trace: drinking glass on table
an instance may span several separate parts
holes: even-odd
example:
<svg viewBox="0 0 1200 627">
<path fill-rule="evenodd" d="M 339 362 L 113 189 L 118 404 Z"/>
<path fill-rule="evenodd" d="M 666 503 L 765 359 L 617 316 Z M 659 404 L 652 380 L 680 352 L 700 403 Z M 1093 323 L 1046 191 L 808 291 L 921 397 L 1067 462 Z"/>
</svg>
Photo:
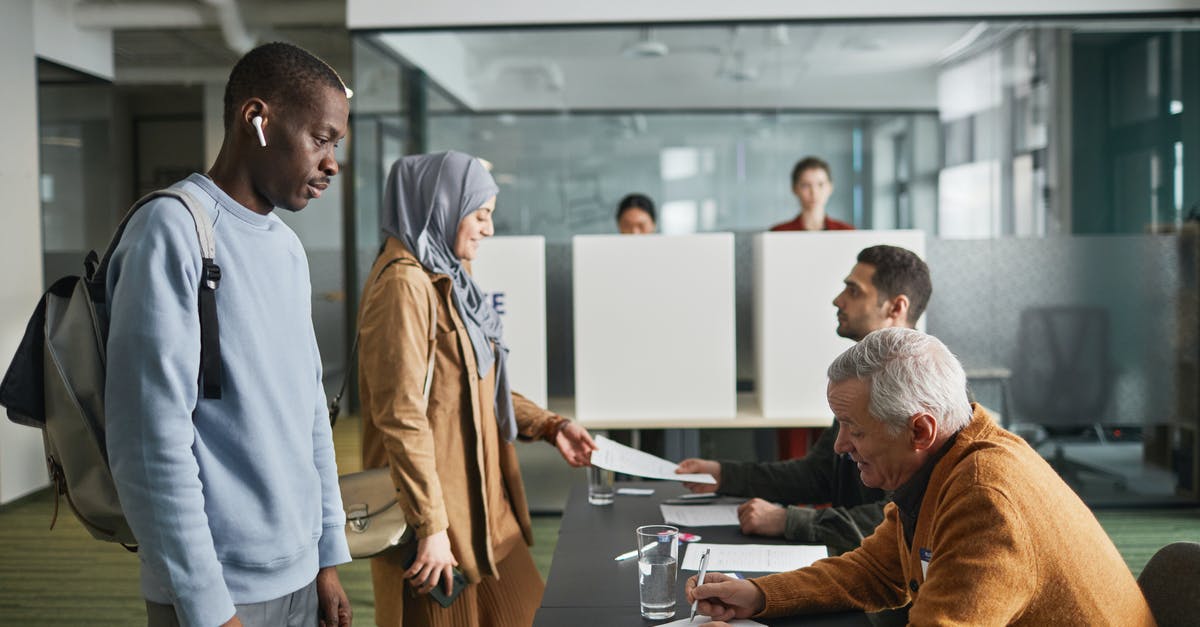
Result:
<svg viewBox="0 0 1200 627">
<path fill-rule="evenodd" d="M 636 528 L 638 555 L 639 588 L 642 617 L 657 620 L 669 618 L 675 616 L 678 545 L 678 528 L 666 525 L 649 525 Z"/>
<path fill-rule="evenodd" d="M 614 502 L 615 494 L 615 471 L 595 466 L 589 466 L 587 470 L 588 474 L 588 502 L 593 505 L 610 505 Z"/>
</svg>

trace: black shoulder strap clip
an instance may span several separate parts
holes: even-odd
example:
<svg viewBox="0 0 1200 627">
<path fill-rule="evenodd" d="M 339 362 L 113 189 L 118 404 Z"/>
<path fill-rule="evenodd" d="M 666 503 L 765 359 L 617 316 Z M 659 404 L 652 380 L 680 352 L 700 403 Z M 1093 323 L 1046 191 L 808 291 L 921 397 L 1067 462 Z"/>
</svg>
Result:
<svg viewBox="0 0 1200 627">
<path fill-rule="evenodd" d="M 219 338 L 219 327 L 215 297 L 215 292 L 219 285 L 221 277 L 220 267 L 210 258 L 203 258 L 201 285 L 199 295 L 199 315 L 201 331 L 201 375 L 204 399 L 221 399 L 221 391 L 222 369 Z"/>
</svg>

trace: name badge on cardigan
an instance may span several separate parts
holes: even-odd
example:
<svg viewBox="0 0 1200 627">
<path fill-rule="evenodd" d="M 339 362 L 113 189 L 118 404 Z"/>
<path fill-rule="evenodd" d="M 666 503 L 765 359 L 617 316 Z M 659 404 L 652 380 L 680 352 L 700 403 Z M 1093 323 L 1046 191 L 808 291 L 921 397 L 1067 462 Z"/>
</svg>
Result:
<svg viewBox="0 0 1200 627">
<path fill-rule="evenodd" d="M 919 548 L 919 556 L 921 561 L 922 577 L 923 580 L 927 579 L 927 573 L 932 554 L 930 550 L 926 548 Z"/>
</svg>

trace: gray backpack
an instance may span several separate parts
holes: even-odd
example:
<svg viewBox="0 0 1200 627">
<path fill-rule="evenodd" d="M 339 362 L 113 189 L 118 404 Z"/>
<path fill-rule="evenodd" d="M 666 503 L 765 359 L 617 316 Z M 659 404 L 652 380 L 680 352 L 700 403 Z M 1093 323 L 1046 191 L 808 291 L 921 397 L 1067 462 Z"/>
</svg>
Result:
<svg viewBox="0 0 1200 627">
<path fill-rule="evenodd" d="M 199 293 L 199 314 L 201 329 L 201 379 L 204 398 L 220 398 L 221 368 L 215 295 L 220 278 L 220 268 L 214 263 L 215 243 L 209 214 L 189 192 L 172 188 L 150 193 L 135 203 L 121 222 L 102 259 L 93 250 L 85 259 L 85 276 L 67 276 L 56 281 L 40 300 L 0 387 L 0 401 L 12 422 L 42 429 L 49 474 L 57 493 L 52 529 L 57 516 L 59 495 L 64 496 L 69 506 L 94 538 L 133 547 L 137 542 L 123 514 L 109 466 L 105 439 L 105 372 L 107 332 L 106 277 L 109 261 L 131 216 L 148 201 L 162 197 L 176 198 L 193 216 L 203 258 L 203 269 Z"/>
</svg>

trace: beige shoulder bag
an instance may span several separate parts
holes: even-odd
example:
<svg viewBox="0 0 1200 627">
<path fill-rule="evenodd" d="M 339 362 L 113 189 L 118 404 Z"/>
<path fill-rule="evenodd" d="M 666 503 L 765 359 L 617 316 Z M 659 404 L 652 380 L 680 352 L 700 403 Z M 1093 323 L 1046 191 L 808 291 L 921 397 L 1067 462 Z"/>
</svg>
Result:
<svg viewBox="0 0 1200 627">
<path fill-rule="evenodd" d="M 351 556 L 355 559 L 370 558 L 396 549 L 411 543 L 413 532 L 408 528 L 403 510 L 396 503 L 396 491 L 387 466 L 339 476 L 339 486 L 346 517 L 345 531 Z M 425 401 L 428 406 L 434 369 L 436 324 L 431 322 L 428 368 L 423 390 Z M 331 425 L 335 424 L 340 410 L 340 401 L 346 389 L 346 379 L 345 375 L 341 389 L 330 405 L 330 417 Z M 356 336 L 349 364 L 356 360 L 358 340 Z M 436 308 L 433 308 L 431 320 L 436 320 Z M 404 259 L 390 261 L 385 268 Z"/>
</svg>

